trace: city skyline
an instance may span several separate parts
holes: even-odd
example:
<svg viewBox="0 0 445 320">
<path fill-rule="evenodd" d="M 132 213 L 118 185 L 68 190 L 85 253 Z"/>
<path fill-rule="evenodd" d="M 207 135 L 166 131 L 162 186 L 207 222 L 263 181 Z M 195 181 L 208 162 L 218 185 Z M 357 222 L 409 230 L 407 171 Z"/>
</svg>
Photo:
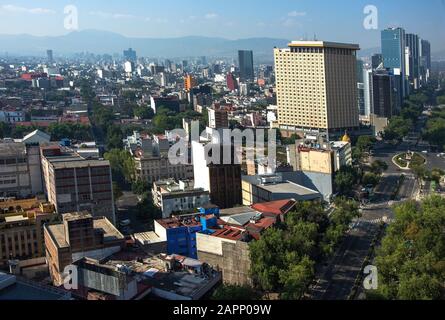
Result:
<svg viewBox="0 0 445 320">
<path fill-rule="evenodd" d="M 199 36 L 238 39 L 265 37 L 295 40 L 306 38 L 359 43 L 363 49 L 380 47 L 380 30 L 390 26 L 400 26 L 410 33 L 415 33 L 431 41 L 434 53 L 445 50 L 445 45 L 442 40 L 445 36 L 445 23 L 442 18 L 445 11 L 444 1 L 438 0 L 425 2 L 393 0 L 389 3 L 384 1 L 345 1 L 340 4 L 321 1 L 281 1 L 279 6 L 268 3 L 248 0 L 241 3 L 230 1 L 213 1 L 209 3 L 201 0 L 188 3 L 172 0 L 167 3 L 155 0 L 147 4 L 140 1 L 133 1 L 131 7 L 119 1 L 107 1 L 105 7 L 103 1 L 88 2 L 83 0 L 74 1 L 67 3 L 52 0 L 28 1 L 0 1 L 0 34 L 28 34 L 38 36 L 54 36 L 65 35 L 75 30 L 64 29 L 64 8 L 69 5 L 74 5 L 78 11 L 78 30 L 101 30 L 121 34 L 127 37 L 144 38 L 169 38 L 189 36 Z M 374 5 L 378 10 L 378 22 L 377 29 L 367 29 L 362 25 L 366 17 L 364 10 L 367 5 Z M 394 14 L 401 6 L 405 9 L 403 15 Z M 316 21 L 323 21 L 322 25 Z"/>
</svg>

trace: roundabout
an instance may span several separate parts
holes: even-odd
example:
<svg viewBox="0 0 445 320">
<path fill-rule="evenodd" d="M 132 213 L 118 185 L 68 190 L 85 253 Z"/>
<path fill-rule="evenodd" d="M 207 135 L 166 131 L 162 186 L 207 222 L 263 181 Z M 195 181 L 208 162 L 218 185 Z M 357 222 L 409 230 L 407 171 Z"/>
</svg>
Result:
<svg viewBox="0 0 445 320">
<path fill-rule="evenodd" d="M 420 153 L 408 151 L 409 152 L 403 153 L 397 154 L 397 155 L 393 157 L 392 161 L 399 169 L 404 170 L 410 170 L 414 168 L 415 167 L 421 166 L 426 164 L 427 162 L 426 158 L 422 155 Z"/>
</svg>

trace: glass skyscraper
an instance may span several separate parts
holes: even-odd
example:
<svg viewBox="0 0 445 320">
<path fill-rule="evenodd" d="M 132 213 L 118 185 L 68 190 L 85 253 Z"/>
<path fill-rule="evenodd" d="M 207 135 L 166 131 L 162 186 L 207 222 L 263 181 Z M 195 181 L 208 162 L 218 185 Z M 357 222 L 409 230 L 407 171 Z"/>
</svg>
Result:
<svg viewBox="0 0 445 320">
<path fill-rule="evenodd" d="M 253 51 L 241 50 L 238 53 L 239 58 L 239 62 L 240 74 L 241 81 L 253 81 L 254 79 L 253 55 Z"/>
<path fill-rule="evenodd" d="M 408 92 L 408 82 L 406 78 L 407 74 L 406 69 L 406 36 L 404 28 L 389 28 L 381 31 L 381 45 L 383 60 L 384 68 L 388 69 L 396 76 L 400 76 L 400 93 L 399 102 L 401 102 Z"/>
</svg>

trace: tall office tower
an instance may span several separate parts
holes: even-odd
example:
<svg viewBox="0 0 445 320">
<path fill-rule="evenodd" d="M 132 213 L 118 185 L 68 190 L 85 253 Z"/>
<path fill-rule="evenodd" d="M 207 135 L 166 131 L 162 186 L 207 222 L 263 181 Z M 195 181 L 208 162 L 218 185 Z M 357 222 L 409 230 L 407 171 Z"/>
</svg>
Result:
<svg viewBox="0 0 445 320">
<path fill-rule="evenodd" d="M 337 132 L 359 127 L 359 112 L 357 106 L 357 72 L 356 51 L 360 49 L 358 45 L 317 41 L 294 41 L 285 49 L 274 49 L 278 114 L 278 121 L 283 134 L 292 134 L 296 132 Z"/>
<path fill-rule="evenodd" d="M 137 60 L 137 56 L 136 51 L 131 48 L 127 49 L 129 50 L 124 50 L 123 54 L 125 59 L 132 62 L 136 62 Z"/>
<path fill-rule="evenodd" d="M 358 94 L 357 98 L 358 107 L 360 115 L 365 115 L 365 90 L 363 81 L 364 79 L 364 64 L 363 60 L 359 59 L 357 59 L 357 94 Z"/>
<path fill-rule="evenodd" d="M 376 70 L 373 76 L 373 81 L 372 85 L 373 89 L 373 113 L 379 117 L 390 119 L 394 115 L 395 109 L 394 98 L 398 98 L 395 95 L 394 83 L 395 79 L 393 75 L 385 69 Z"/>
<path fill-rule="evenodd" d="M 372 59 L 372 69 L 374 70 L 378 68 L 383 62 L 383 58 L 382 54 L 374 54 L 371 59 Z"/>
<path fill-rule="evenodd" d="M 191 75 L 186 75 L 184 79 L 184 87 L 186 91 L 190 91 L 193 88 L 197 86 L 197 82 L 195 78 Z"/>
<path fill-rule="evenodd" d="M 364 116 L 370 116 L 373 111 L 373 70 L 371 69 L 365 69 L 363 75 L 364 97 Z"/>
<path fill-rule="evenodd" d="M 241 50 L 238 53 L 239 61 L 240 77 L 241 81 L 254 81 L 254 77 L 253 56 L 253 51 Z"/>
<path fill-rule="evenodd" d="M 407 73 L 406 70 L 405 52 L 406 46 L 405 42 L 406 42 L 405 30 L 402 28 L 389 28 L 381 31 L 381 45 L 383 60 L 384 67 L 391 70 L 394 75 L 399 76 L 400 80 L 400 84 L 399 87 L 401 88 L 399 101 L 401 102 L 407 95 L 408 89 L 406 78 Z"/>
<path fill-rule="evenodd" d="M 422 84 L 427 84 L 429 80 L 431 69 L 431 47 L 430 42 L 426 40 L 420 39 L 420 62 L 421 76 L 420 74 Z"/>
<path fill-rule="evenodd" d="M 419 43 L 419 39 L 418 35 L 414 34 L 406 34 L 406 47 L 409 48 L 408 60 L 409 64 L 407 64 L 408 68 L 407 73 L 408 78 L 411 88 L 418 89 L 420 86 L 419 80 L 420 76 L 420 60 Z"/>
<path fill-rule="evenodd" d="M 53 54 L 53 50 L 47 50 L 47 59 L 49 64 L 52 64 L 54 61 Z"/>
</svg>

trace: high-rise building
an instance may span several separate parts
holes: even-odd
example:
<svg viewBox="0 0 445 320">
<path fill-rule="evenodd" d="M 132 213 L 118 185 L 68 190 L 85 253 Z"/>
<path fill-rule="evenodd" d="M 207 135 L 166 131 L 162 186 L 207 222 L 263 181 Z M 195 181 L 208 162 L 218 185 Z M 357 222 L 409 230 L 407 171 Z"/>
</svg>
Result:
<svg viewBox="0 0 445 320">
<path fill-rule="evenodd" d="M 408 88 L 406 78 L 407 73 L 406 70 L 406 39 L 405 30 L 402 28 L 389 28 L 381 31 L 381 45 L 383 60 L 384 68 L 390 69 L 393 74 L 400 77 L 400 84 L 399 86 L 401 90 L 399 100 L 402 101 L 404 97 L 408 94 Z"/>
<path fill-rule="evenodd" d="M 47 50 L 47 59 L 48 63 L 52 64 L 54 61 L 53 54 L 53 50 Z"/>
<path fill-rule="evenodd" d="M 431 47 L 430 42 L 426 40 L 420 39 L 420 73 L 421 83 L 424 84 L 428 83 L 430 75 L 431 67 Z"/>
<path fill-rule="evenodd" d="M 41 147 L 42 161 L 42 171 L 44 179 L 45 191 L 49 202 L 56 206 L 56 211 L 60 214 L 79 211 L 88 211 L 96 217 L 106 217 L 113 223 L 115 223 L 115 211 L 110 162 L 104 160 L 86 159 L 71 150 L 65 149 L 59 146 Z"/>
<path fill-rule="evenodd" d="M 125 57 L 123 58 L 132 62 L 136 62 L 137 58 L 137 56 L 136 51 L 131 48 L 127 49 L 129 50 L 124 50 L 123 55 Z"/>
<path fill-rule="evenodd" d="M 372 57 L 372 69 L 374 70 L 378 68 L 383 62 L 383 58 L 382 54 L 374 54 Z"/>
<path fill-rule="evenodd" d="M 364 111 L 363 115 L 369 117 L 371 114 L 373 110 L 373 85 L 372 87 L 373 79 L 373 70 L 371 69 L 365 69 L 364 72 L 363 76 L 364 98 Z"/>
<path fill-rule="evenodd" d="M 253 51 L 244 50 L 240 50 L 238 53 L 239 61 L 240 77 L 241 81 L 254 81 L 254 77 L 253 56 Z"/>
<path fill-rule="evenodd" d="M 189 74 L 190 75 L 186 75 L 184 79 L 184 87 L 186 91 L 190 91 L 193 88 L 197 86 L 197 82 L 195 78 L 191 75 Z"/>
<path fill-rule="evenodd" d="M 340 131 L 359 127 L 359 111 L 357 107 L 357 70 L 356 51 L 360 49 L 358 45 L 317 41 L 293 41 L 287 49 L 274 49 L 278 113 L 278 120 L 280 127 L 284 134 L 291 134 L 297 132 L 318 131 Z"/>
<path fill-rule="evenodd" d="M 377 70 L 373 75 L 373 81 L 372 85 L 373 89 L 373 114 L 379 117 L 384 118 L 390 119 L 394 115 L 395 111 L 395 100 L 397 92 L 395 91 L 394 84 L 397 79 L 386 70 Z"/>
<path fill-rule="evenodd" d="M 420 86 L 420 80 L 419 82 L 420 74 L 420 58 L 419 43 L 419 39 L 418 35 L 414 34 L 406 34 L 406 46 L 409 50 L 408 54 L 407 73 L 407 77 L 409 81 L 411 88 L 418 89 Z"/>
<path fill-rule="evenodd" d="M 193 162 L 195 182 L 195 188 L 200 188 L 210 192 L 210 197 L 211 203 L 221 208 L 232 208 L 238 205 L 242 204 L 241 179 L 241 165 L 234 163 L 233 158 L 231 164 L 223 164 L 222 158 L 224 153 L 228 147 L 221 144 L 208 144 L 206 145 L 193 140 L 192 144 Z M 218 165 L 211 161 L 208 151 L 216 148 L 220 148 L 221 161 Z M 232 156 L 234 156 L 233 147 L 232 149 Z"/>
<path fill-rule="evenodd" d="M 216 106 L 212 108 L 208 108 L 209 123 L 209 127 L 213 129 L 224 129 L 229 127 L 228 115 L 227 111 Z"/>
<path fill-rule="evenodd" d="M 235 76 L 231 73 L 227 73 L 226 78 L 227 87 L 230 91 L 234 91 L 238 88 L 237 83 Z"/>
</svg>

